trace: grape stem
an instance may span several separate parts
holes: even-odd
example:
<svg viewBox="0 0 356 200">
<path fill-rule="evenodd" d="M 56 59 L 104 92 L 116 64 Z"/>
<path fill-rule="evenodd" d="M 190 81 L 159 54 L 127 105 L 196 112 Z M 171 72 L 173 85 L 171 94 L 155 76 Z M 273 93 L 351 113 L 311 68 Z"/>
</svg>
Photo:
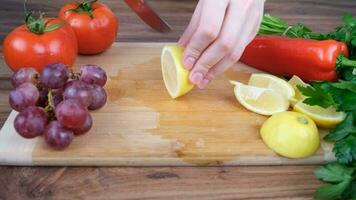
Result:
<svg viewBox="0 0 356 200">
<path fill-rule="evenodd" d="M 32 80 L 35 84 L 37 88 L 40 88 L 41 86 L 40 79 L 40 75 L 41 74 L 37 73 L 32 77 Z"/>
<path fill-rule="evenodd" d="M 49 119 L 54 120 L 55 118 L 55 112 L 54 114 L 55 106 L 53 104 L 53 98 L 52 91 L 50 88 L 47 95 L 47 99 L 48 103 L 46 107 L 45 106 L 45 111 L 48 115 Z"/>
<path fill-rule="evenodd" d="M 79 79 L 79 78 L 81 74 L 81 72 L 74 72 L 72 69 L 70 72 L 70 78 L 74 80 L 75 79 Z"/>
</svg>

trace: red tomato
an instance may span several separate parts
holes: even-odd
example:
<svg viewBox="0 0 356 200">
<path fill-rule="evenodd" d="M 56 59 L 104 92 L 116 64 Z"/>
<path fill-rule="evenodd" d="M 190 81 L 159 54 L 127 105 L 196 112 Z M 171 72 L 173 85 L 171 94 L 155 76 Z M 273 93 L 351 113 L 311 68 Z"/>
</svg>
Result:
<svg viewBox="0 0 356 200">
<path fill-rule="evenodd" d="M 109 48 L 115 40 L 117 35 L 119 25 L 118 24 L 118 19 L 109 7 L 101 3 L 95 2 L 85 2 L 78 5 L 77 3 L 70 3 L 62 7 L 59 13 L 60 18 L 67 21 L 75 31 L 78 41 L 78 49 L 80 54 L 97 54 L 102 52 Z"/>
<path fill-rule="evenodd" d="M 19 26 L 9 33 L 5 39 L 3 45 L 3 53 L 5 61 L 10 68 L 15 71 L 23 67 L 32 67 L 40 71 L 48 64 L 55 63 L 62 63 L 70 67 L 73 65 L 78 52 L 76 36 L 74 32 L 68 24 L 65 23 L 61 26 L 53 30 L 39 34 L 30 31 L 26 25 Z M 56 24 L 63 23 L 62 20 L 55 19 L 48 23 L 47 27 Z M 47 21 L 50 19 L 42 19 Z"/>
</svg>

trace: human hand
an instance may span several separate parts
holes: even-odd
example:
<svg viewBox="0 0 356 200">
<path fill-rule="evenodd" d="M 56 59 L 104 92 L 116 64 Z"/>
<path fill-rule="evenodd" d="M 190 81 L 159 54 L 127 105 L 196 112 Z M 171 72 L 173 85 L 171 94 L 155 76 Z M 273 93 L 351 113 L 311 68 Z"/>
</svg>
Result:
<svg viewBox="0 0 356 200">
<path fill-rule="evenodd" d="M 183 57 L 183 62 L 186 67 L 191 70 L 189 78 L 191 82 L 201 88 L 205 88 L 215 76 L 223 72 L 239 60 L 245 48 L 257 34 L 263 16 L 264 4 L 264 0 L 200 0 L 191 19 L 190 23 L 178 42 L 178 44 L 186 48 Z"/>
</svg>

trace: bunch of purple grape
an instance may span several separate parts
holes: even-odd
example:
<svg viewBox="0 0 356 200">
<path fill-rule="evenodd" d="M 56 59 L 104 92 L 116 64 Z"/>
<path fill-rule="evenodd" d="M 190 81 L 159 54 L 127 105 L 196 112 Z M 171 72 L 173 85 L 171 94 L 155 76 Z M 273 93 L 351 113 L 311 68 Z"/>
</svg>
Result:
<svg viewBox="0 0 356 200">
<path fill-rule="evenodd" d="M 80 73 L 70 72 L 64 64 L 58 63 L 48 65 L 40 74 L 34 68 L 23 68 L 17 71 L 12 75 L 11 80 L 14 89 L 10 92 L 9 99 L 10 106 L 19 113 L 15 119 L 14 126 L 19 135 L 25 138 L 33 138 L 43 135 L 47 144 L 51 147 L 59 150 L 68 147 L 72 141 L 75 135 L 80 135 L 86 133 L 91 129 L 93 121 L 91 116 L 88 110 L 96 110 L 104 106 L 108 97 L 103 87 L 107 80 L 106 72 L 101 68 L 95 65 L 86 65 L 81 67 Z"/>
</svg>

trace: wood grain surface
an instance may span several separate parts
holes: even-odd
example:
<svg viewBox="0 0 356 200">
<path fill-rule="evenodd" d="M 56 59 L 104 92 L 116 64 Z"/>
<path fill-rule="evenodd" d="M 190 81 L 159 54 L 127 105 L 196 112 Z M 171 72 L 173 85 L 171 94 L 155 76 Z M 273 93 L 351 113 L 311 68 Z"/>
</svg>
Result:
<svg viewBox="0 0 356 200">
<path fill-rule="evenodd" d="M 312 199 L 312 193 L 321 183 L 317 181 L 313 175 L 313 171 L 316 166 L 285 166 L 277 167 L 263 166 L 261 167 L 241 167 L 223 168 L 219 167 L 203 168 L 192 168 L 188 167 L 178 168 L 172 167 L 156 168 L 60 168 L 56 167 L 50 168 L 36 167 L 32 168 L 24 167 L 0 167 L 0 199 L 152 199 L 195 199 L 199 197 L 209 199 Z M 150 0 L 152 5 L 174 27 L 174 32 L 164 35 L 154 32 L 146 26 L 119 0 L 105 0 L 119 16 L 121 24 L 118 41 L 134 41 L 155 42 L 176 41 L 188 23 L 197 1 L 191 0 Z M 266 4 L 266 12 L 279 16 L 291 23 L 296 22 L 304 22 L 315 30 L 324 32 L 329 30 L 340 23 L 340 16 L 344 11 L 356 14 L 356 0 L 340 0 L 336 1 L 322 0 L 268 0 Z M 0 0 L 0 42 L 8 32 L 23 21 L 22 0 Z M 7 95 L 11 87 L 9 80 L 10 73 L 0 56 L 0 125 L 1 127 L 10 112 Z M 64 1 L 30 0 L 30 8 L 35 9 L 43 9 L 50 15 L 56 13 L 59 5 L 63 5 Z"/>
<path fill-rule="evenodd" d="M 261 72 L 238 62 L 223 74 L 219 76 L 204 90 L 194 89 L 184 96 L 177 99 L 171 99 L 166 90 L 163 80 L 160 63 L 160 56 L 162 49 L 167 43 L 121 43 L 116 43 L 107 51 L 99 55 L 78 57 L 73 70 L 79 73 L 79 67 L 88 64 L 99 65 L 107 72 L 108 80 L 105 86 L 108 96 L 106 105 L 99 110 L 91 113 L 94 123 L 92 128 L 87 134 L 75 138 L 72 144 L 64 151 L 54 151 L 46 145 L 43 138 L 37 138 L 33 140 L 24 139 L 18 135 L 13 127 L 13 122 L 17 112 L 12 113 L 0 133 L 0 164 L 19 165 L 56 166 L 206 166 L 265 165 L 317 164 L 333 161 L 332 144 L 322 141 L 319 149 L 315 155 L 302 159 L 288 159 L 277 155 L 264 144 L 259 133 L 260 128 L 267 117 L 249 111 L 239 104 L 234 96 L 233 87 L 228 80 L 232 80 L 247 83 L 251 74 Z M 319 135 L 324 135 L 321 129 Z"/>
</svg>

